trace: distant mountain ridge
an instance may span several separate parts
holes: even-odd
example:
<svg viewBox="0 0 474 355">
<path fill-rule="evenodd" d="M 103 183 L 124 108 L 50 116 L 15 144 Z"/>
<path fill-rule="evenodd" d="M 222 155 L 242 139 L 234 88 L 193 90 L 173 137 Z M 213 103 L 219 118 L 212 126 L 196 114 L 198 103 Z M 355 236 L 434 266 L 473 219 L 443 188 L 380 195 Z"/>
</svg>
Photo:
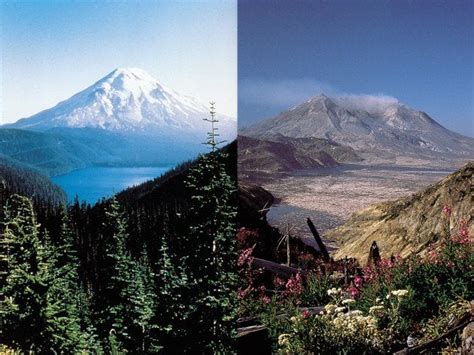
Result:
<svg viewBox="0 0 474 355">
<path fill-rule="evenodd" d="M 262 139 L 269 139 L 273 136 L 280 135 L 296 138 L 323 138 L 351 147 L 364 158 L 373 161 L 390 161 L 403 164 L 401 157 L 409 157 L 413 159 L 430 160 L 444 160 L 448 161 L 454 158 L 464 162 L 474 157 L 474 139 L 460 135 L 443 127 L 424 112 L 415 110 L 398 102 L 392 102 L 388 103 L 375 112 L 369 112 L 358 107 L 349 107 L 340 102 L 325 95 L 320 95 L 313 98 L 276 116 L 257 123 L 249 127 L 240 130 L 241 134 Z"/>
</svg>

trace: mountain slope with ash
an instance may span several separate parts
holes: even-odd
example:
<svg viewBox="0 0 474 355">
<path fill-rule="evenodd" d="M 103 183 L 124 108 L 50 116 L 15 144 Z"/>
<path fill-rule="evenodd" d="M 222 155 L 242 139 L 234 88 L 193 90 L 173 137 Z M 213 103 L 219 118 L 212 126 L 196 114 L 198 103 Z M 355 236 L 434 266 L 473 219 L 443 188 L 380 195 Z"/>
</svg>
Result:
<svg viewBox="0 0 474 355">
<path fill-rule="evenodd" d="M 296 138 L 289 137 L 278 134 L 267 138 L 271 141 L 279 142 L 291 145 L 303 154 L 316 159 L 317 161 L 321 153 L 326 153 L 339 163 L 354 162 L 359 162 L 363 160 L 351 147 L 339 144 L 333 141 L 326 139 L 312 137 Z"/>
<path fill-rule="evenodd" d="M 389 257 L 393 255 L 407 256 L 413 252 L 423 252 L 428 245 L 436 242 L 444 237 L 447 218 L 443 213 L 444 206 L 449 206 L 452 210 L 449 222 L 452 228 L 462 219 L 466 222 L 471 235 L 474 230 L 472 222 L 472 190 L 473 184 L 474 162 L 470 162 L 454 173 L 449 175 L 439 182 L 412 196 L 379 204 L 357 212 L 343 225 L 330 231 L 326 235 L 327 239 L 336 240 L 341 246 L 334 255 L 337 259 L 346 256 L 355 257 L 366 263 L 369 249 L 373 241 L 376 241 L 383 257 Z"/>
<path fill-rule="evenodd" d="M 391 102 L 384 105 L 375 111 L 362 109 L 363 106 L 347 105 L 339 100 L 322 95 L 311 98 L 306 102 L 276 116 L 240 130 L 240 134 L 263 139 L 269 139 L 278 134 L 289 137 L 298 138 L 323 138 L 351 147 L 364 158 L 374 162 L 389 162 L 403 164 L 409 162 L 422 165 L 428 162 L 439 161 L 451 162 L 454 160 L 464 162 L 468 161 L 474 157 L 474 139 L 450 131 L 439 124 L 424 112 L 415 110 L 398 102 Z"/>
</svg>

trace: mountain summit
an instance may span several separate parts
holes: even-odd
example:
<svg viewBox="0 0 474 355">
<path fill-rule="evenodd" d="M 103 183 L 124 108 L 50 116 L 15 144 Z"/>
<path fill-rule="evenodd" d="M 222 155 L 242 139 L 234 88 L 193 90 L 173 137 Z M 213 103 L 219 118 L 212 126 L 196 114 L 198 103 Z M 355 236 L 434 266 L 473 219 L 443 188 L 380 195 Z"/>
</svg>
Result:
<svg viewBox="0 0 474 355">
<path fill-rule="evenodd" d="M 53 128 L 95 128 L 122 132 L 154 134 L 158 133 L 183 134 L 190 133 L 202 135 L 208 128 L 203 119 L 208 116 L 208 108 L 190 97 L 182 95 L 166 87 L 142 69 L 134 68 L 118 68 L 84 90 L 51 108 L 27 118 L 23 118 L 9 127 L 43 131 Z M 219 114 L 223 132 L 229 134 L 233 131 L 235 136 L 235 120 Z"/>
<path fill-rule="evenodd" d="M 474 139 L 450 131 L 439 124 L 424 112 L 415 110 L 395 100 L 383 102 L 376 105 L 366 105 L 363 98 L 354 97 L 348 98 L 340 97 L 332 98 L 325 95 L 319 95 L 276 116 L 260 122 L 241 130 L 241 134 L 262 139 L 272 139 L 276 134 L 295 138 L 304 138 L 311 137 L 328 139 L 337 143 L 350 146 L 369 161 L 406 163 L 408 161 L 414 162 L 419 159 L 428 161 L 458 158 L 463 161 L 474 158 Z"/>
</svg>

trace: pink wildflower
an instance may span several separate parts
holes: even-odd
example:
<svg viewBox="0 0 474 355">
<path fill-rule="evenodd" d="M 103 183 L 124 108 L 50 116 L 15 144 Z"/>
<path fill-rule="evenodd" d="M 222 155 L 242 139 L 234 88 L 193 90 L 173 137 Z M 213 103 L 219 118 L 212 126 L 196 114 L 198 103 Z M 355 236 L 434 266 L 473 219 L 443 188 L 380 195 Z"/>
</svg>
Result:
<svg viewBox="0 0 474 355">
<path fill-rule="evenodd" d="M 350 294 L 353 299 L 358 297 L 360 292 L 359 292 L 358 288 L 357 288 L 353 286 L 352 286 L 347 289 L 347 290 Z"/>
<path fill-rule="evenodd" d="M 281 278 L 277 276 L 276 276 L 273 281 L 274 285 L 277 287 L 281 287 L 285 286 L 285 281 Z"/>
<path fill-rule="evenodd" d="M 250 266 L 253 261 L 253 257 L 251 257 L 251 255 L 253 252 L 253 248 L 248 248 L 241 251 L 238 258 L 237 265 L 240 267 L 246 265 Z"/>
<path fill-rule="evenodd" d="M 305 319 L 309 317 L 310 316 L 310 312 L 306 309 L 304 310 L 303 310 L 301 314 L 303 319 Z"/>
<path fill-rule="evenodd" d="M 287 281 L 286 285 L 286 289 L 289 294 L 298 295 L 302 292 L 303 288 L 302 283 L 302 278 L 300 273 L 299 272 L 294 276 L 293 276 Z"/>
<path fill-rule="evenodd" d="M 451 215 L 452 211 L 451 207 L 447 205 L 444 205 L 442 210 L 445 215 L 449 217 Z"/>
</svg>

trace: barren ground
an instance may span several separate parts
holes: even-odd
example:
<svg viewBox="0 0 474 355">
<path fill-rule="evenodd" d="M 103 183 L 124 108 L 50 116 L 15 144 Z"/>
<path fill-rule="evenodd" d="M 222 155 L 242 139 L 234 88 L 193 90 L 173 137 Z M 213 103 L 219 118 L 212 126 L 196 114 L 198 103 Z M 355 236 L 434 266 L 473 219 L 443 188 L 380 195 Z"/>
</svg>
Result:
<svg viewBox="0 0 474 355">
<path fill-rule="evenodd" d="M 272 207 L 267 215 L 268 222 L 285 230 L 288 222 L 293 226 L 292 233 L 301 237 L 313 244 L 310 232 L 306 224 L 306 218 L 310 217 L 321 234 L 330 229 L 342 224 L 356 211 L 380 202 L 391 200 L 410 195 L 440 180 L 454 170 L 408 167 L 367 166 L 354 164 L 342 167 L 305 171 L 290 177 L 276 180 L 270 183 L 266 183 L 263 187 L 272 193 L 280 202 Z"/>
</svg>

